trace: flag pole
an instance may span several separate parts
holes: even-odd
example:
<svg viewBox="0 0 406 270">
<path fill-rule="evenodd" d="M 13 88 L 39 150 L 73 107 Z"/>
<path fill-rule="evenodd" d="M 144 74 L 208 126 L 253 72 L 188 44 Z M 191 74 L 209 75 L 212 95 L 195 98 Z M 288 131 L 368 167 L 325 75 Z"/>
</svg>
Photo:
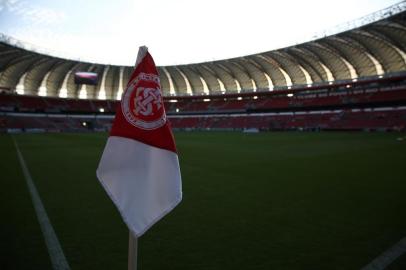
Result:
<svg viewBox="0 0 406 270">
<path fill-rule="evenodd" d="M 128 270 L 137 270 L 137 263 L 138 255 L 137 257 L 138 245 L 138 239 L 129 229 L 129 236 L 128 257 Z M 137 66 L 142 60 L 146 54 L 148 50 L 149 49 L 145 46 L 140 46 L 139 49 L 135 65 L 135 69 Z"/>
<path fill-rule="evenodd" d="M 135 65 L 135 69 L 137 66 L 142 60 L 148 51 L 148 47 L 144 46 L 140 46 L 139 49 Z"/>
<path fill-rule="evenodd" d="M 129 238 L 128 257 L 128 270 L 137 270 L 137 259 L 138 239 L 137 237 L 133 235 L 131 231 L 129 231 Z"/>
</svg>

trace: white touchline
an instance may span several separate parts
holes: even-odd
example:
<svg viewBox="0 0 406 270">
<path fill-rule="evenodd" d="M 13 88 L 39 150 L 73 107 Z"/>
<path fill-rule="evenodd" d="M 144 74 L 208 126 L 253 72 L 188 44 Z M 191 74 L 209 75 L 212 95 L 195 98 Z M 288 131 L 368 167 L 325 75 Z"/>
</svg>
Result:
<svg viewBox="0 0 406 270">
<path fill-rule="evenodd" d="M 362 270 L 383 270 L 404 253 L 406 252 L 406 237 L 405 237 L 389 249 L 384 252 L 370 263 L 361 269 Z"/>
<path fill-rule="evenodd" d="M 33 204 L 43 235 L 46 244 L 53 268 L 55 270 L 69 270 L 70 268 L 57 237 L 46 212 L 34 183 L 32 179 L 23 157 L 20 151 L 17 143 L 13 137 L 14 143 L 20 163 L 29 191 Z"/>
</svg>

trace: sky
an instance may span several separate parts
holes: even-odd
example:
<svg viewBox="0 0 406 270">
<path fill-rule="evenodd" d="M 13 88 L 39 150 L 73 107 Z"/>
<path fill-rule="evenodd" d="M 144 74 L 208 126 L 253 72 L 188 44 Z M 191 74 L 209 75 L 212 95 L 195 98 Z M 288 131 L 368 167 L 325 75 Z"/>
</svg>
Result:
<svg viewBox="0 0 406 270">
<path fill-rule="evenodd" d="M 258 53 L 297 44 L 311 39 L 327 30 L 337 29 L 337 25 L 342 25 L 400 2 L 400 0 L 309 0 L 305 1 L 283 0 L 274 1 L 270 0 L 151 0 L 144 1 L 134 0 L 0 0 L 0 33 L 12 37 L 56 56 L 97 63 L 120 65 L 134 65 L 139 46 L 147 46 L 157 65 L 176 65 L 218 60 Z"/>
</svg>

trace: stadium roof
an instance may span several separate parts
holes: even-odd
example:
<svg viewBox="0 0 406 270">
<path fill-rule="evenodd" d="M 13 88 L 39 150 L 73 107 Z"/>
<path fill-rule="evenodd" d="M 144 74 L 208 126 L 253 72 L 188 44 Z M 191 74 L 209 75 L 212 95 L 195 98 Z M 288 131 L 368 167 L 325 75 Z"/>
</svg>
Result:
<svg viewBox="0 0 406 270">
<path fill-rule="evenodd" d="M 294 46 L 236 58 L 185 65 L 163 66 L 158 67 L 163 91 L 165 95 L 195 95 L 270 90 L 297 85 L 304 85 L 373 76 L 406 71 L 406 22 L 405 1 L 385 11 L 384 19 L 340 33 Z M 0 87 L 25 94 L 87 98 L 100 98 L 115 99 L 122 94 L 124 84 L 128 79 L 133 67 L 96 64 L 59 58 L 24 49 L 7 37 L 3 36 L 0 46 Z M 100 80 L 97 86 L 78 86 L 74 84 L 73 76 L 76 71 L 89 71 L 98 73 Z"/>
</svg>

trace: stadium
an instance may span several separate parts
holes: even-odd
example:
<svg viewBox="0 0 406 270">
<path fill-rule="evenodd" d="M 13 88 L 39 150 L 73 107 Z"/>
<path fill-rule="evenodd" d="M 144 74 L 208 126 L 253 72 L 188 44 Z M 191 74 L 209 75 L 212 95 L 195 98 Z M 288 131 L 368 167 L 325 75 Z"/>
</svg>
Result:
<svg viewBox="0 0 406 270">
<path fill-rule="evenodd" d="M 187 64 L 157 66 L 167 119 L 174 132 L 180 162 L 184 198 L 181 204 L 140 238 L 138 264 L 140 269 L 281 269 L 406 269 L 405 207 L 406 115 L 406 2 L 404 1 L 362 18 L 361 23 L 353 24 L 347 29 L 295 45 L 238 57 Z M 113 204 L 97 181 L 95 171 L 134 67 L 83 61 L 60 57 L 38 50 L 8 35 L 2 34 L 0 39 L 0 137 L 2 184 L 0 209 L 2 213 L 0 269 L 124 269 L 127 265 L 128 231 Z M 36 216 L 26 182 L 27 174 L 36 187 L 70 268 L 58 268 L 51 261 L 40 218 Z"/>
</svg>

